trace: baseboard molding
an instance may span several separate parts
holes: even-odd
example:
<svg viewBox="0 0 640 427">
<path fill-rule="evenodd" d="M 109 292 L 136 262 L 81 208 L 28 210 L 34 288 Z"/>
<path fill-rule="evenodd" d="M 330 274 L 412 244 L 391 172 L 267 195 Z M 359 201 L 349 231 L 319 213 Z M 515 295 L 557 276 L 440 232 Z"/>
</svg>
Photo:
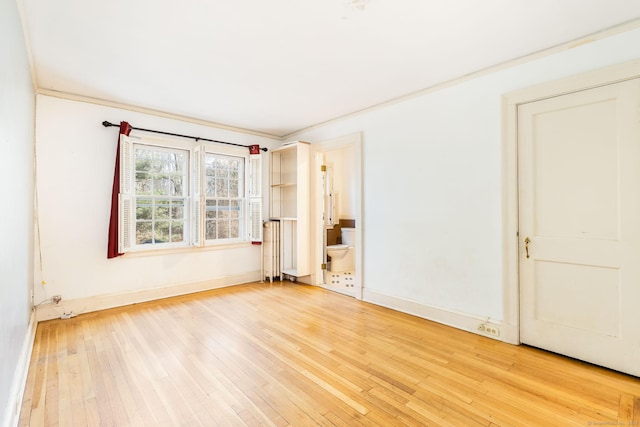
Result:
<svg viewBox="0 0 640 427">
<path fill-rule="evenodd" d="M 35 313 L 32 312 L 29 321 L 28 329 L 23 342 L 9 394 L 8 404 L 4 416 L 4 421 L 2 425 L 5 427 L 14 427 L 18 425 L 21 407 L 24 394 L 31 357 L 32 352 L 35 339 L 37 324 Z"/>
<path fill-rule="evenodd" d="M 37 321 L 56 319 L 69 314 L 73 316 L 86 313 L 145 302 L 176 296 L 215 289 L 230 286 L 237 285 L 259 281 L 261 275 L 260 270 L 239 275 L 229 276 L 204 281 L 184 283 L 160 288 L 156 288 L 133 292 L 95 296 L 71 300 L 64 300 L 59 304 L 44 304 L 38 307 L 36 313 Z"/>
<path fill-rule="evenodd" d="M 364 288 L 363 291 L 363 301 L 371 303 L 402 312 L 450 326 L 459 329 L 497 340 L 515 344 L 511 339 L 512 334 L 511 327 L 505 325 L 500 321 L 488 320 L 485 318 L 427 305 L 414 301 L 384 294 Z M 478 329 L 480 325 L 499 330 L 499 335 L 495 336 Z"/>
</svg>

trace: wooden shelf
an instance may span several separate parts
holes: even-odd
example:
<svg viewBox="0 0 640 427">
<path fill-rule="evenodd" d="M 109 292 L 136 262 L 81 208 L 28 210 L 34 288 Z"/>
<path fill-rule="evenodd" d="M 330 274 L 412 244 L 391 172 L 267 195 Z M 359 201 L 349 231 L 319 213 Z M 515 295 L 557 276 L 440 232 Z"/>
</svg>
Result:
<svg viewBox="0 0 640 427">
<path fill-rule="evenodd" d="M 309 245 L 310 237 L 310 161 L 310 144 L 305 142 L 297 142 L 280 147 L 270 152 L 270 219 L 281 220 L 280 233 L 280 270 L 283 275 L 298 277 L 306 276 L 311 274 L 310 249 Z"/>
</svg>

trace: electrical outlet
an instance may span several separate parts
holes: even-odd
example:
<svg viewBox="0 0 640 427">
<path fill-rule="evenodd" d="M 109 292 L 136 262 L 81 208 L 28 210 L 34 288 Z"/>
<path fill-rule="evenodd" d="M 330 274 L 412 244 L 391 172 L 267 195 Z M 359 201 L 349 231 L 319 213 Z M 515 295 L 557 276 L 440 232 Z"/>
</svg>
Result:
<svg viewBox="0 0 640 427">
<path fill-rule="evenodd" d="M 491 336 L 499 337 L 500 333 L 500 331 L 498 327 L 492 325 L 486 324 L 480 324 L 478 327 L 478 331 L 482 332 L 488 335 L 493 335 Z"/>
</svg>

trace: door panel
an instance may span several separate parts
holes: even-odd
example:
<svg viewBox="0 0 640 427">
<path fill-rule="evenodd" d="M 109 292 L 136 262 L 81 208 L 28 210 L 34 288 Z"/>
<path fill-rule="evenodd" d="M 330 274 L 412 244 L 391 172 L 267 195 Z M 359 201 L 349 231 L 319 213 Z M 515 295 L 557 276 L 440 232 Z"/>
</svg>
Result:
<svg viewBox="0 0 640 427">
<path fill-rule="evenodd" d="M 518 111 L 519 203 L 521 338 L 521 342 L 640 376 L 640 291 L 640 79 L 623 82 L 520 105 Z"/>
<path fill-rule="evenodd" d="M 535 174 L 536 203 L 535 208 L 536 232 L 541 236 L 560 236 L 580 238 L 599 238 L 618 239 L 618 164 L 618 147 L 616 143 L 616 104 L 615 100 L 607 100 L 536 114 L 532 125 L 535 133 L 534 158 L 536 170 L 545 172 Z M 597 120 L 585 121 L 585 117 L 593 117 Z M 561 100 L 554 100 L 553 105 Z"/>
<path fill-rule="evenodd" d="M 560 262 L 538 261 L 535 265 L 535 318 L 544 322 L 590 331 L 606 336 L 619 337 L 620 311 L 620 272 L 618 268 L 601 267 L 590 265 L 583 265 Z M 571 305 L 565 302 L 571 300 Z"/>
</svg>

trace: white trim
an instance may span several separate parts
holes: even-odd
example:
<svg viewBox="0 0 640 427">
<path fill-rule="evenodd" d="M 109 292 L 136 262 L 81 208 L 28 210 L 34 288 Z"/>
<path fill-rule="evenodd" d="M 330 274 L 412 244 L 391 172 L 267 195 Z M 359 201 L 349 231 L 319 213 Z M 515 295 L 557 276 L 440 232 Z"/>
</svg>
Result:
<svg viewBox="0 0 640 427">
<path fill-rule="evenodd" d="M 43 304 L 37 308 L 36 317 L 38 321 L 56 319 L 65 314 L 75 315 L 118 307 L 167 298 L 231 286 L 260 281 L 261 272 L 257 270 L 252 272 L 203 281 L 183 283 L 159 288 L 148 289 L 140 291 L 110 294 L 70 300 L 64 300 L 59 304 L 55 305 L 49 304 Z"/>
<path fill-rule="evenodd" d="M 278 141 L 284 140 L 279 136 L 249 129 L 241 128 L 210 121 L 190 117 L 172 113 L 109 100 L 42 88 L 37 88 L 36 95 L 43 95 L 57 98 L 103 106 L 145 114 L 168 119 L 177 120 L 182 122 L 205 126 L 207 127 L 262 137 Z"/>
<path fill-rule="evenodd" d="M 518 217 L 518 203 L 517 136 L 517 106 L 510 105 L 509 96 L 503 96 L 502 103 L 502 224 L 503 270 L 502 274 L 503 286 L 503 324 L 515 333 L 506 341 L 512 344 L 520 344 L 519 329 L 519 290 L 518 237 L 519 224 Z"/>
<path fill-rule="evenodd" d="M 503 298 L 504 326 L 513 333 L 507 336 L 507 343 L 520 344 L 519 333 L 520 326 L 519 309 L 519 300 L 520 296 L 518 267 L 519 261 L 519 240 L 517 235 L 519 229 L 518 208 L 519 204 L 518 189 L 517 112 L 519 105 L 544 99 L 615 83 L 640 77 L 640 59 L 587 72 L 504 94 L 502 98 L 502 167 L 503 225 Z"/>
<path fill-rule="evenodd" d="M 4 416 L 3 427 L 14 427 L 18 425 L 26 384 L 37 327 L 35 312 L 32 312 L 29 319 L 29 323 L 19 356 L 13 379 L 9 393 L 8 402 Z"/>
<path fill-rule="evenodd" d="M 423 304 L 418 302 L 398 297 L 388 295 L 364 288 L 363 293 L 363 301 L 371 303 L 429 320 L 466 331 L 501 341 L 508 342 L 509 337 L 513 336 L 513 331 L 509 325 L 506 325 L 502 322 L 464 313 Z M 478 330 L 479 325 L 491 326 L 500 330 L 500 334 L 498 337 L 492 336 Z"/>
<path fill-rule="evenodd" d="M 127 252 L 120 257 L 113 259 L 126 258 L 143 257 L 160 256 L 174 254 L 196 253 L 206 251 L 213 251 L 230 249 L 247 248 L 252 246 L 251 242 L 247 241 L 236 243 L 228 243 L 217 245 L 201 246 L 203 247 L 195 246 L 190 246 L 171 248 L 161 248 L 128 252 Z"/>
<path fill-rule="evenodd" d="M 202 145 L 203 153 L 201 166 L 200 191 L 202 208 L 200 221 L 200 225 L 202 232 L 201 238 L 204 246 L 214 246 L 227 245 L 237 243 L 252 243 L 251 230 L 250 190 L 251 182 L 251 156 L 248 149 L 236 149 L 233 146 L 229 151 L 219 150 L 209 145 Z M 207 187 L 206 176 L 207 165 L 206 160 L 208 154 L 215 158 L 238 159 L 242 159 L 242 167 L 241 196 L 236 198 L 228 197 L 208 197 L 206 190 Z M 234 200 L 240 202 L 239 205 L 242 210 L 242 221 L 240 231 L 241 237 L 236 238 L 216 239 L 206 239 L 207 221 L 206 212 L 207 200 L 217 200 L 219 199 L 226 199 L 230 201 Z M 195 190 L 191 195 L 195 198 Z"/>
</svg>

